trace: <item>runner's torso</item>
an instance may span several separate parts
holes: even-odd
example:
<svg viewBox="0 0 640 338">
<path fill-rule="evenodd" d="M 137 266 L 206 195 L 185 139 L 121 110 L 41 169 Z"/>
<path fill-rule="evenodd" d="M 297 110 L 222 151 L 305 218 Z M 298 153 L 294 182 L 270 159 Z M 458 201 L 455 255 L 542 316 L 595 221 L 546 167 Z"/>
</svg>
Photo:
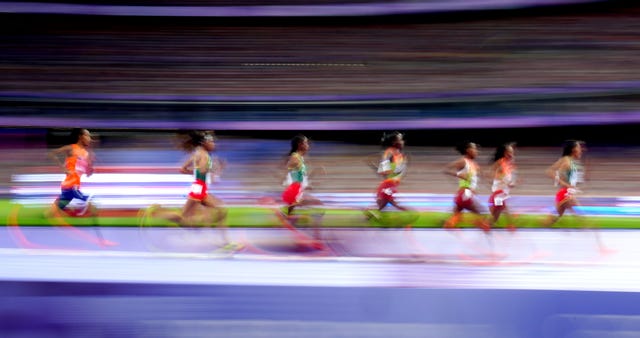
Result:
<svg viewBox="0 0 640 338">
<path fill-rule="evenodd" d="M 290 184 L 296 182 L 300 182 L 304 187 L 307 183 L 308 179 L 307 167 L 304 160 L 303 156 L 295 152 L 290 155 L 297 159 L 297 165 L 293 166 L 289 165 L 287 168 L 288 172 L 287 177 L 287 183 Z"/>
<path fill-rule="evenodd" d="M 396 148 L 391 147 L 384 151 L 378 170 L 378 173 L 390 172 L 385 175 L 385 180 L 395 180 L 399 181 L 405 173 L 406 167 L 406 163 L 405 158 L 402 152 Z"/>
<path fill-rule="evenodd" d="M 194 179 L 197 181 L 203 181 L 207 183 L 208 185 L 210 182 L 210 176 L 209 174 L 213 166 L 213 162 L 211 157 L 209 153 L 205 151 L 203 151 L 204 156 L 206 156 L 207 164 L 205 170 L 200 170 L 196 162 L 194 165 Z M 194 163 L 195 162 L 196 159 L 194 157 Z"/>
<path fill-rule="evenodd" d="M 501 190 L 505 193 L 508 193 L 514 181 L 515 171 L 515 167 L 512 161 L 502 158 L 497 163 L 499 170 L 496 171 L 496 175 L 494 178 L 492 186 L 492 192 L 495 192 Z"/>
<path fill-rule="evenodd" d="M 65 167 L 67 171 L 67 175 L 61 185 L 62 189 L 69 189 L 75 187 L 79 187 L 81 180 L 81 176 L 86 173 L 89 169 L 89 162 L 88 158 L 89 154 L 87 150 L 83 148 L 76 144 L 71 144 L 71 152 L 65 160 Z"/>
<path fill-rule="evenodd" d="M 582 183 L 584 180 L 584 170 L 582 164 L 577 160 L 569 158 L 569 165 L 565 169 L 558 172 L 559 177 L 563 179 L 566 183 L 567 182 L 573 187 L 577 186 L 578 183 Z"/>
<path fill-rule="evenodd" d="M 457 172 L 458 175 L 466 175 L 466 178 L 459 178 L 459 188 L 463 188 L 470 189 L 475 191 L 477 187 L 479 178 L 478 177 L 478 166 L 476 162 L 469 159 L 465 158 L 464 157 L 465 165 L 462 169 Z"/>
</svg>

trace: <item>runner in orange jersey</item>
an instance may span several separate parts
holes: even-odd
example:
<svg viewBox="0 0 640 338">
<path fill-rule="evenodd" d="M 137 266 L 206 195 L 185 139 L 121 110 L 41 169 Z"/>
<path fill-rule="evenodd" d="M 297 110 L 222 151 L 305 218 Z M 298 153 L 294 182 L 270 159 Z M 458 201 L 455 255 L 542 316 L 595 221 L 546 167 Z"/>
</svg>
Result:
<svg viewBox="0 0 640 338">
<path fill-rule="evenodd" d="M 45 213 L 46 217 L 56 221 L 57 225 L 65 225 L 70 226 L 61 218 L 65 215 L 72 216 L 88 216 L 96 219 L 97 215 L 97 210 L 90 200 L 92 196 L 84 194 L 80 191 L 81 183 L 81 178 L 85 175 L 88 177 L 92 175 L 94 171 L 93 165 L 95 160 L 95 155 L 90 149 L 92 141 L 92 136 L 89 130 L 81 128 L 72 129 L 71 136 L 72 143 L 53 150 L 49 153 L 49 157 L 63 170 L 66 176 L 61 184 L 61 193 L 55 200 L 49 209 Z M 103 246 L 108 246 L 115 245 L 116 243 L 103 239 L 98 229 L 98 238 L 95 238 L 76 229 L 75 229 L 78 234 L 90 241 Z"/>
</svg>

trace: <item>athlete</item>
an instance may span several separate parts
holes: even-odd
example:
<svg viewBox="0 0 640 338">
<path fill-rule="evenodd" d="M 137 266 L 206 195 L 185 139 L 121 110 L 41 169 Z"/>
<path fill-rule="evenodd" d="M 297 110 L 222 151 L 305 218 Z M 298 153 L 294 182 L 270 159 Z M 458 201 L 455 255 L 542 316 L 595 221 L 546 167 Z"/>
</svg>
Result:
<svg viewBox="0 0 640 338">
<path fill-rule="evenodd" d="M 555 185 L 559 187 L 556 193 L 555 200 L 555 205 L 556 215 L 551 214 L 544 222 L 542 226 L 551 227 L 555 224 L 569 211 L 578 217 L 582 228 L 589 229 L 596 228 L 591 222 L 580 215 L 580 213 L 575 209 L 581 205 L 576 195 L 582 192 L 579 187 L 585 180 L 585 172 L 582 163 L 583 154 L 586 149 L 585 142 L 578 140 L 569 140 L 564 143 L 561 157 L 546 170 L 547 176 L 554 180 Z M 599 232 L 595 231 L 594 234 L 600 253 L 605 255 L 615 253 L 616 251 L 606 246 L 600 237 Z"/>
<path fill-rule="evenodd" d="M 301 215 L 296 215 L 294 211 L 303 207 L 324 205 L 320 200 L 308 194 L 307 190 L 311 189 L 309 182 L 310 172 L 304 157 L 308 152 L 310 148 L 308 137 L 298 133 L 290 142 L 291 147 L 286 160 L 286 177 L 284 182 L 285 188 L 282 194 L 282 200 L 286 204 L 282 218 L 283 225 L 293 231 L 296 235 L 300 243 L 308 245 L 321 250 L 324 247 L 320 241 L 320 222 L 324 212 L 314 211 L 304 217 Z M 300 218 L 308 218 L 311 217 L 311 224 L 314 238 L 310 239 L 295 228 L 298 223 Z"/>
<path fill-rule="evenodd" d="M 65 177 L 61 184 L 61 193 L 55 200 L 49 209 L 45 213 L 45 217 L 54 220 L 61 225 L 68 225 L 63 219 L 64 216 L 87 216 L 91 217 L 95 220 L 97 216 L 97 208 L 90 202 L 91 196 L 81 192 L 81 178 L 86 175 L 88 177 L 92 175 L 94 171 L 93 164 L 95 160 L 95 155 L 90 149 L 92 141 L 92 136 L 88 129 L 77 128 L 72 130 L 70 137 L 73 143 L 60 147 L 49 152 L 48 155 L 65 173 Z M 98 229 L 98 238 L 94 238 L 75 229 L 77 233 L 82 235 L 82 237 L 102 246 L 109 246 L 116 245 L 116 243 L 103 239 Z"/>
<path fill-rule="evenodd" d="M 190 187 L 187 199 L 180 212 L 171 211 L 154 203 L 147 211 L 149 216 L 168 220 L 177 224 L 182 227 L 198 227 L 216 224 L 222 230 L 221 235 L 225 244 L 223 248 L 228 249 L 236 249 L 240 244 L 232 242 L 229 238 L 226 223 L 227 210 L 223 206 L 222 201 L 209 193 L 208 187 L 211 182 L 211 174 L 217 175 L 216 169 L 221 169 L 222 165 L 216 164 L 210 153 L 216 148 L 215 140 L 213 132 L 205 131 L 192 131 L 182 143 L 180 148 L 191 154 L 179 169 L 180 173 L 193 175 L 193 181 Z"/>
<path fill-rule="evenodd" d="M 555 185 L 559 187 L 555 197 L 555 205 L 556 215 L 550 215 L 544 225 L 551 226 L 557 222 L 565 213 L 568 210 L 576 215 L 575 207 L 581 205 L 576 195 L 580 192 L 578 185 L 584 182 L 584 169 L 581 160 L 585 146 L 584 141 L 570 140 L 564 143 L 561 157 L 545 171 L 548 176 L 555 181 Z"/>
<path fill-rule="evenodd" d="M 491 189 L 492 193 L 489 198 L 489 207 L 492 217 L 492 224 L 495 225 L 504 212 L 507 219 L 507 229 L 511 230 L 515 230 L 515 226 L 513 221 L 513 217 L 507 205 L 507 199 L 511 198 L 510 189 L 516 186 L 515 142 L 508 142 L 497 147 L 493 158 L 493 162 L 491 166 L 493 181 Z"/>
<path fill-rule="evenodd" d="M 282 195 L 282 199 L 287 205 L 286 214 L 291 215 L 295 208 L 304 206 L 315 205 L 322 205 L 322 202 L 316 198 L 304 193 L 306 189 L 310 189 L 309 182 L 309 174 L 307 165 L 304 158 L 310 148 L 309 142 L 308 138 L 303 135 L 297 135 L 291 141 L 291 148 L 287 159 L 286 166 L 287 173 L 284 184 L 286 187 Z"/>
<path fill-rule="evenodd" d="M 395 132 L 384 134 L 382 140 L 382 145 L 384 149 L 377 165 L 370 163 L 370 165 L 382 179 L 376 190 L 376 201 L 377 211 L 367 209 L 364 211 L 366 218 L 381 221 L 383 209 L 390 205 L 401 211 L 409 211 L 411 209 L 398 203 L 395 196 L 398 192 L 398 188 L 403 178 L 406 174 L 408 160 L 403 151 L 405 146 L 404 135 L 396 130 Z"/>
<path fill-rule="evenodd" d="M 458 180 L 458 190 L 454 198 L 453 214 L 444 222 L 444 228 L 455 228 L 459 222 L 463 211 L 468 210 L 477 216 L 474 222 L 477 226 L 486 232 L 490 230 L 489 222 L 486 218 L 485 213 L 485 208 L 481 203 L 477 196 L 477 191 L 480 174 L 480 168 L 476 161 L 478 153 L 478 148 L 476 144 L 472 142 L 463 142 L 455 148 L 462 156 L 446 165 L 443 171 L 444 174 L 456 177 Z"/>
</svg>

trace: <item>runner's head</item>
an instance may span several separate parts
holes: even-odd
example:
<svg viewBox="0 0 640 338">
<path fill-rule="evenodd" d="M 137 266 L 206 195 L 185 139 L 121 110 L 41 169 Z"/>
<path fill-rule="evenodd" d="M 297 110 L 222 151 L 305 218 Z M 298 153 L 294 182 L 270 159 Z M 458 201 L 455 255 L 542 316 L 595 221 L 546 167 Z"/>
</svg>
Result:
<svg viewBox="0 0 640 338">
<path fill-rule="evenodd" d="M 80 128 L 74 128 L 71 132 L 70 137 L 71 143 L 76 143 L 85 147 L 87 147 L 91 144 L 92 140 L 92 138 L 91 134 L 88 129 Z"/>
<path fill-rule="evenodd" d="M 472 159 L 476 158 L 478 153 L 478 148 L 477 144 L 469 141 L 464 141 L 462 142 L 456 146 L 456 150 L 462 155 Z"/>
<path fill-rule="evenodd" d="M 493 162 L 495 162 L 503 158 L 511 159 L 514 156 L 516 143 L 514 142 L 508 142 L 503 144 L 502 144 L 497 147 L 493 158 Z"/>
<path fill-rule="evenodd" d="M 195 131 L 190 131 L 181 143 L 180 146 L 184 151 L 190 152 L 194 150 L 200 146 L 204 147 L 208 151 L 213 151 L 215 148 L 215 139 L 214 132 L 210 131 L 194 130 Z"/>
<path fill-rule="evenodd" d="M 201 145 L 209 152 L 213 151 L 216 147 L 215 138 L 213 131 L 209 131 L 204 133 L 203 139 Z"/>
<path fill-rule="evenodd" d="M 404 148 L 404 135 L 398 131 L 393 131 L 395 132 L 388 133 L 384 133 L 381 141 L 384 148 L 394 147 L 400 149 Z"/>
<path fill-rule="evenodd" d="M 294 138 L 291 139 L 291 147 L 289 152 L 289 156 L 290 155 L 297 152 L 298 153 L 306 153 L 309 149 L 309 141 L 307 137 L 301 134 L 297 134 Z"/>
<path fill-rule="evenodd" d="M 582 154 L 586 149 L 584 141 L 576 140 L 568 140 L 564 142 L 562 153 L 562 156 L 570 156 L 575 158 L 579 158 L 583 155 Z"/>
</svg>

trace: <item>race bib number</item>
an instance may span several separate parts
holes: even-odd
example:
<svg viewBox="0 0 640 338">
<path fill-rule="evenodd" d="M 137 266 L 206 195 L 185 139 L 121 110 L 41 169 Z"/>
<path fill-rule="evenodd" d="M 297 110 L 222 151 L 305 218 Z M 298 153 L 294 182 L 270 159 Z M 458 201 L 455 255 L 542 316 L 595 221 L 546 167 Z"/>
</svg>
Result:
<svg viewBox="0 0 640 338">
<path fill-rule="evenodd" d="M 469 189 L 465 189 L 462 195 L 462 200 L 465 201 L 466 201 L 472 198 L 473 196 L 473 192 Z"/>
<path fill-rule="evenodd" d="M 199 184 L 195 183 L 191 185 L 191 193 L 192 193 L 197 195 L 202 194 L 203 188 L 203 186 Z"/>
<path fill-rule="evenodd" d="M 579 191 L 577 188 L 568 188 L 567 191 L 567 195 L 574 195 L 580 192 Z"/>
</svg>

